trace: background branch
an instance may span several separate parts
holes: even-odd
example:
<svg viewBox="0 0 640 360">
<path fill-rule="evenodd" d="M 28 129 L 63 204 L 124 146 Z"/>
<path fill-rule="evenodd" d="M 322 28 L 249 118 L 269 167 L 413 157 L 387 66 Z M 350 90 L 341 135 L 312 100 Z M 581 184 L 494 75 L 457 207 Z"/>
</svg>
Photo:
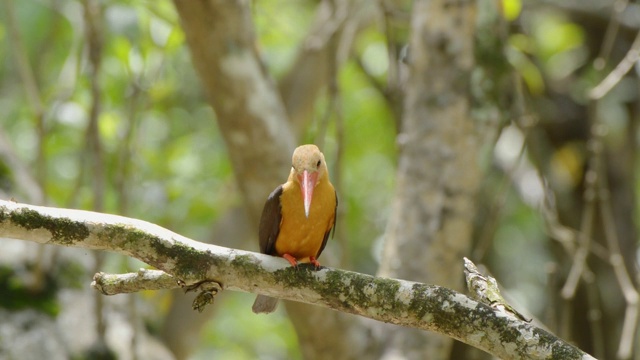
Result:
<svg viewBox="0 0 640 360">
<path fill-rule="evenodd" d="M 279 174 L 286 173 L 290 166 L 290 156 L 295 146 L 293 133 L 288 125 L 286 111 L 278 97 L 274 82 L 266 71 L 255 47 L 255 34 L 248 2 L 236 1 L 174 0 L 191 54 L 192 61 L 199 75 L 210 103 L 216 114 L 216 119 L 226 144 L 235 175 L 239 179 L 237 183 L 253 223 L 257 224 L 261 208 L 264 204 L 264 194 L 268 194 L 278 184 Z"/>
</svg>

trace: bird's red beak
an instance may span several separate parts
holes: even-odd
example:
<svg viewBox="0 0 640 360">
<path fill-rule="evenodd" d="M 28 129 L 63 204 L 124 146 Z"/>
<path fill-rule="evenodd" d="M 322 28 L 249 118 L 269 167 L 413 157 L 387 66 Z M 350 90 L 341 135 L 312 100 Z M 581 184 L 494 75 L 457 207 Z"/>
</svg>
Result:
<svg viewBox="0 0 640 360">
<path fill-rule="evenodd" d="M 302 175 L 298 175 L 299 181 L 301 185 L 301 189 L 304 203 L 305 216 L 308 218 L 314 189 L 317 182 L 318 172 L 314 171 L 315 172 L 310 173 L 306 170 L 304 170 Z"/>
</svg>

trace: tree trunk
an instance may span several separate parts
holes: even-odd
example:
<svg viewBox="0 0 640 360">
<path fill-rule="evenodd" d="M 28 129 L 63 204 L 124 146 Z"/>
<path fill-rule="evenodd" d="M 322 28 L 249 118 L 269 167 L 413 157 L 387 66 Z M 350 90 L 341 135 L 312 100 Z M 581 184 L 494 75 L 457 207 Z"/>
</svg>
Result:
<svg viewBox="0 0 640 360">
<path fill-rule="evenodd" d="M 461 289 L 463 276 L 459 261 L 470 250 L 473 218 L 475 211 L 474 200 L 481 176 L 477 160 L 480 144 L 475 126 L 470 114 L 470 80 L 474 62 L 475 1 L 416 1 L 413 13 L 411 38 L 408 58 L 410 75 L 408 80 L 402 131 L 399 137 L 400 159 L 397 177 L 397 189 L 386 233 L 384 253 L 379 275 L 403 278 L 446 286 L 455 289 Z M 402 354 L 406 358 L 448 359 L 452 343 L 452 339 L 407 329 L 399 329 L 389 338 L 388 355 Z"/>
</svg>

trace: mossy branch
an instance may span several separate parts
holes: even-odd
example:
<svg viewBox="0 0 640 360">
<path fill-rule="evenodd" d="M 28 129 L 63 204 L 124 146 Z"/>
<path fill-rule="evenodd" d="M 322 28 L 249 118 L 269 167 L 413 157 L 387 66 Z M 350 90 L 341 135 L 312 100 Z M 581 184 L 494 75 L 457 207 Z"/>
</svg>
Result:
<svg viewBox="0 0 640 360">
<path fill-rule="evenodd" d="M 542 329 L 495 310 L 452 290 L 438 286 L 372 276 L 338 269 L 326 268 L 316 271 L 304 266 L 294 270 L 285 260 L 257 253 L 221 247 L 197 242 L 147 222 L 113 215 L 84 211 L 34 206 L 0 200 L 0 237 L 31 241 L 40 243 L 110 251 L 136 258 L 170 275 L 184 286 L 196 286 L 206 281 L 218 283 L 223 289 L 262 294 L 317 305 L 390 323 L 436 332 L 452 337 L 504 359 L 594 359 L 587 354 Z M 150 274 L 138 273 L 138 277 L 157 276 L 164 283 L 156 288 L 172 287 L 173 281 L 164 274 L 154 272 Z"/>
</svg>

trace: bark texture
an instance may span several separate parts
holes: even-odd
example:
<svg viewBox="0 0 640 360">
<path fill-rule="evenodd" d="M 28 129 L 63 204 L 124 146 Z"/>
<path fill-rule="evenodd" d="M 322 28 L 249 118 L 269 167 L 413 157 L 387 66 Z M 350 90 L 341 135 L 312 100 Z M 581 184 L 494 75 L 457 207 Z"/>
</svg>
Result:
<svg viewBox="0 0 640 360">
<path fill-rule="evenodd" d="M 385 322 L 437 332 L 455 338 L 505 359 L 593 359 L 590 356 L 541 329 L 474 301 L 464 295 L 443 287 L 387 278 L 378 277 L 330 268 L 314 271 L 310 267 L 297 269 L 291 268 L 286 260 L 261 254 L 200 243 L 153 224 L 119 216 L 83 211 L 32 206 L 0 200 L 0 236 L 45 244 L 78 247 L 86 249 L 111 251 L 139 259 L 173 276 L 188 286 L 215 282 L 223 289 L 255 293 L 308 303 Z M 143 276 L 141 289 L 148 288 L 148 280 Z M 130 282 L 124 282 L 126 291 L 130 291 Z"/>
</svg>

